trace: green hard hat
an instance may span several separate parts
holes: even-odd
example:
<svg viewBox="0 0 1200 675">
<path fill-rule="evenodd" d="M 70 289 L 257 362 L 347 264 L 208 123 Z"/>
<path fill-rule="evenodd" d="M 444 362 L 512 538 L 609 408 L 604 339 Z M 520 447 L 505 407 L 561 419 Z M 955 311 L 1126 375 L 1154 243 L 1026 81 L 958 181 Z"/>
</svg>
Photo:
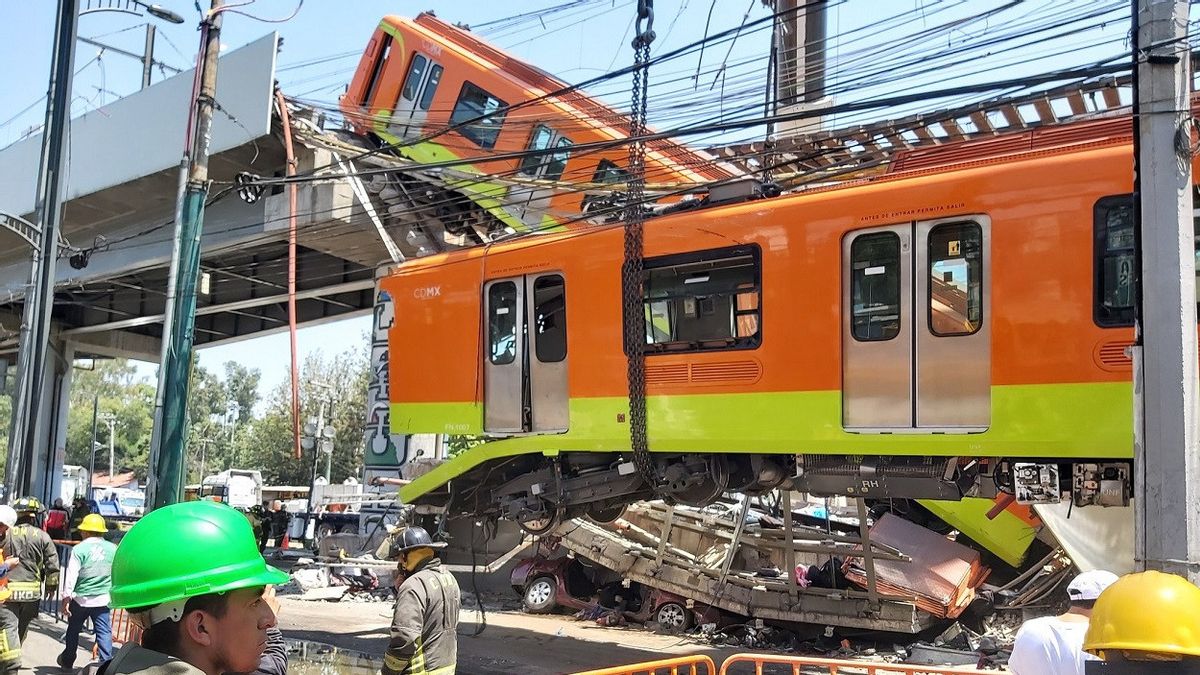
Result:
<svg viewBox="0 0 1200 675">
<path fill-rule="evenodd" d="M 141 608 L 207 594 L 225 592 L 242 588 L 285 583 L 291 578 L 282 571 L 267 564 L 260 553 L 252 529 L 244 516 L 230 506 L 208 501 L 192 501 L 163 507 L 152 511 L 135 524 L 119 543 L 112 566 L 111 608 Z"/>
</svg>

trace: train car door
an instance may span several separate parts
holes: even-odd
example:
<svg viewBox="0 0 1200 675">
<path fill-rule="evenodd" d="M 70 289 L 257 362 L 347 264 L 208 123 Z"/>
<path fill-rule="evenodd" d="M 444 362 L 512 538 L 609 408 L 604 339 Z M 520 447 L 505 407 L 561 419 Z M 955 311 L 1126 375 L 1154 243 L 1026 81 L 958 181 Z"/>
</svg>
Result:
<svg viewBox="0 0 1200 675">
<path fill-rule="evenodd" d="M 414 52 L 388 126 L 390 132 L 403 138 L 415 137 L 420 135 L 439 83 L 444 71 L 443 66 L 437 63 L 430 57 L 419 52 Z"/>
<path fill-rule="evenodd" d="M 985 430 L 990 423 L 990 321 L 986 320 L 990 305 L 989 224 L 984 216 L 935 220 L 851 232 L 843 241 L 843 426 L 849 430 L 887 432 L 934 430 L 965 432 Z"/>
<path fill-rule="evenodd" d="M 542 273 L 491 281 L 484 285 L 486 332 L 486 352 L 483 356 L 484 372 L 484 430 L 489 433 L 560 432 L 568 428 L 567 336 L 564 277 L 557 273 Z"/>
</svg>

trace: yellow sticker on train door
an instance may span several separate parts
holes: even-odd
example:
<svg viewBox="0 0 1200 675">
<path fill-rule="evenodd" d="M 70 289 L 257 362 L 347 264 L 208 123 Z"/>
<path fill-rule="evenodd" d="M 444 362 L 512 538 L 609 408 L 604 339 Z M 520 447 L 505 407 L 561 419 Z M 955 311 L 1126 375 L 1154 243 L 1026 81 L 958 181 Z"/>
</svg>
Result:
<svg viewBox="0 0 1200 675">
<path fill-rule="evenodd" d="M 952 256 L 956 256 L 960 255 L 960 240 L 953 240 L 948 243 L 948 255 Z"/>
</svg>

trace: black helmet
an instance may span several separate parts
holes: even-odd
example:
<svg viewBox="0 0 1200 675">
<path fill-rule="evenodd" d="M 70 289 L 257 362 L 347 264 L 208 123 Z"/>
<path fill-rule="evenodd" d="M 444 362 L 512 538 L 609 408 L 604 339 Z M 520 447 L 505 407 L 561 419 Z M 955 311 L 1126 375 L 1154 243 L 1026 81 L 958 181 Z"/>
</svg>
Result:
<svg viewBox="0 0 1200 675">
<path fill-rule="evenodd" d="M 45 509 L 41 502 L 36 497 L 28 496 L 20 498 L 13 503 L 12 508 L 19 514 L 39 514 L 44 513 Z"/>
<path fill-rule="evenodd" d="M 419 548 L 442 548 L 446 546 L 446 542 L 433 542 L 429 534 L 424 528 L 417 526 L 411 526 L 403 529 L 396 542 L 397 546 L 394 550 L 396 553 L 400 553 Z"/>
</svg>

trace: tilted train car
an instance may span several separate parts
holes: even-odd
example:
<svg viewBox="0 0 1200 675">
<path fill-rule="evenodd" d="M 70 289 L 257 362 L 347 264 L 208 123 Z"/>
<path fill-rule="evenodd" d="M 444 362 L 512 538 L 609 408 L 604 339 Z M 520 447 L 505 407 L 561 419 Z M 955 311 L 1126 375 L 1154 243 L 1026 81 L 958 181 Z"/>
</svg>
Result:
<svg viewBox="0 0 1200 675">
<path fill-rule="evenodd" d="M 647 221 L 645 232 L 645 360 L 649 442 L 659 493 L 682 503 L 704 504 L 726 490 L 765 490 L 784 483 L 815 494 L 954 500 L 968 494 L 1058 498 L 1060 485 L 1081 505 L 1127 500 L 1132 450 L 1131 330 L 1133 306 L 1132 154 L 1128 119 L 1113 119 L 928 151 L 884 176 L 782 197 L 677 212 Z M 395 433 L 479 434 L 488 438 L 400 489 L 403 501 L 443 505 L 449 514 L 502 515 L 536 531 L 575 514 L 611 519 L 623 505 L 653 494 L 631 454 L 621 320 L 622 228 L 618 224 L 445 254 L 402 264 L 379 282 L 396 306 L 390 337 L 391 426 Z"/>
<path fill-rule="evenodd" d="M 627 139 L 629 119 L 577 90 L 551 96 L 569 87 L 564 82 L 483 42 L 469 32 L 424 13 L 413 19 L 385 16 L 374 33 L 340 105 L 349 123 L 360 133 L 374 135 L 407 159 L 429 164 L 472 159 L 480 160 L 462 168 L 472 176 L 446 180 L 447 184 L 515 231 L 551 229 L 558 223 L 569 222 L 612 189 L 582 189 L 577 186 L 624 182 L 628 150 L 624 144 L 602 149 L 593 145 Z M 732 174 L 714 163 L 712 158 L 668 140 L 650 141 L 646 159 L 647 181 L 670 187 L 730 178 Z M 519 156 L 529 151 L 544 154 Z M 498 175 L 517 181 L 497 180 Z M 588 149 L 573 152 L 576 145 Z"/>
</svg>

